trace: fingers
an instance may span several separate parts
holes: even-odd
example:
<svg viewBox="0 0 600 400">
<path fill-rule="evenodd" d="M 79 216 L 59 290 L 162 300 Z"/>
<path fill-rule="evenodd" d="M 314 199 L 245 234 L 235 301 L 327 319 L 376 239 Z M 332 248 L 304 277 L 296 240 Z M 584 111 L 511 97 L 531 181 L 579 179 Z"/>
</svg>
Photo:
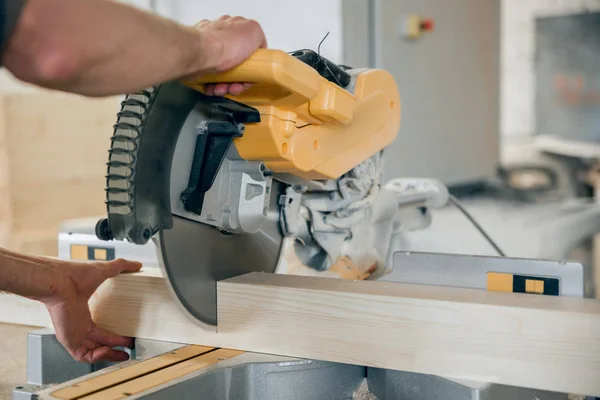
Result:
<svg viewBox="0 0 600 400">
<path fill-rule="evenodd" d="M 128 360 L 129 356 L 125 351 L 115 350 L 108 346 L 103 346 L 92 349 L 87 349 L 84 347 L 77 349 L 72 355 L 77 361 L 89 363 L 95 363 L 101 361 L 120 362 Z"/>
<path fill-rule="evenodd" d="M 236 95 L 240 95 L 245 90 L 244 85 L 245 84 L 239 83 L 231 83 L 228 88 L 228 93 L 235 96 Z"/>
<path fill-rule="evenodd" d="M 129 356 L 126 352 L 112 349 L 108 347 L 102 347 L 93 351 L 94 353 L 92 357 L 94 363 L 95 362 L 103 360 L 111 362 L 121 362 L 129 360 Z"/>
<path fill-rule="evenodd" d="M 251 83 L 219 83 L 217 84 L 206 84 L 204 89 L 206 94 L 210 96 L 224 96 L 228 94 L 236 96 L 242 94 L 245 90 L 249 89 L 252 85 Z"/>
<path fill-rule="evenodd" d="M 251 56 L 258 48 L 267 48 L 267 43 L 264 31 L 259 23 L 255 20 L 237 16 L 224 15 L 219 18 L 210 22 L 199 21 L 195 26 L 201 33 L 200 38 L 201 42 L 202 55 L 204 58 L 204 64 L 195 73 L 218 72 L 227 71 L 237 66 Z"/>
<path fill-rule="evenodd" d="M 212 91 L 212 95 L 217 96 L 224 96 L 228 94 L 229 92 L 229 84 L 227 83 L 215 83 Z"/>
<path fill-rule="evenodd" d="M 123 337 L 99 328 L 94 327 L 86 337 L 76 346 L 67 346 L 63 345 L 69 352 L 76 361 L 92 363 L 104 360 L 117 362 L 129 360 L 129 356 L 126 352 L 113 349 L 116 347 L 122 347 L 133 348 L 134 344 L 132 338 Z"/>
<path fill-rule="evenodd" d="M 112 261 L 111 260 L 110 264 L 117 266 L 120 268 L 122 273 L 124 272 L 129 273 L 137 272 L 141 269 L 142 265 L 142 263 L 141 262 L 133 261 L 122 259 L 117 259 Z"/>
<path fill-rule="evenodd" d="M 141 269 L 142 265 L 140 262 L 126 260 L 124 259 L 118 259 L 103 263 L 101 265 L 106 277 L 110 278 L 118 275 L 122 273 L 128 273 L 137 272 Z"/>
<path fill-rule="evenodd" d="M 250 30 L 251 34 L 255 35 L 256 43 L 258 48 L 267 48 L 267 41 L 265 33 L 261 26 L 257 21 L 253 20 L 249 20 L 249 22 L 252 26 Z"/>
<path fill-rule="evenodd" d="M 69 352 L 75 361 L 82 362 L 92 363 L 92 353 L 95 349 L 90 349 L 83 346 L 79 347 L 74 350 L 69 350 Z"/>
<path fill-rule="evenodd" d="M 133 348 L 134 344 L 134 340 L 131 338 L 122 336 L 105 330 L 97 327 L 94 327 L 88 335 L 88 339 L 97 343 L 101 345 L 106 345 L 112 347 L 118 347 L 116 346 L 124 347 Z"/>
<path fill-rule="evenodd" d="M 200 39 L 203 43 L 203 56 L 205 64 L 189 76 L 199 76 L 203 74 L 228 71 L 241 64 L 254 54 L 257 49 L 267 47 L 267 42 L 263 29 L 257 21 L 239 16 L 224 15 L 213 21 L 202 20 L 195 25 L 201 32 Z M 239 95 L 249 88 L 251 84 L 242 82 L 224 83 L 215 83 L 205 84 L 204 90 L 207 95 L 214 96 Z"/>
<path fill-rule="evenodd" d="M 84 339 L 81 344 L 81 348 L 82 347 L 86 348 L 84 349 L 93 350 L 98 348 L 102 346 L 96 342 L 89 339 Z"/>
</svg>

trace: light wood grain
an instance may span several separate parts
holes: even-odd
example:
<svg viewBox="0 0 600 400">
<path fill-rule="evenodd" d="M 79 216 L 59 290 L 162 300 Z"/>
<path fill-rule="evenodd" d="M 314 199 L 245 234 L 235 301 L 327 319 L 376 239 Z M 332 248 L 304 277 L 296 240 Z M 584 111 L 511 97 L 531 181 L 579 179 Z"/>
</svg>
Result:
<svg viewBox="0 0 600 400">
<path fill-rule="evenodd" d="M 101 325 L 127 335 L 290 356 L 369 365 L 478 381 L 494 382 L 550 390 L 599 395 L 600 388 L 600 303 L 594 300 L 499 293 L 451 288 L 414 286 L 379 282 L 343 282 L 337 279 L 259 274 L 250 275 L 219 283 L 219 333 L 199 329 L 185 318 L 173 302 L 159 274 L 146 273 L 118 277 L 105 286 L 95 299 L 94 314 Z"/>
<path fill-rule="evenodd" d="M 14 295 L 0 292 L 0 323 L 40 327 L 52 327 L 52 323 L 46 308 L 42 303 Z"/>
<path fill-rule="evenodd" d="M 7 123 L 4 102 L 5 104 L 5 99 L 0 96 L 0 246 L 8 246 L 8 243 L 12 225 L 11 197 L 8 150 L 8 137 L 6 127 Z"/>
<path fill-rule="evenodd" d="M 351 282 L 326 278 L 315 278 L 262 274 L 252 274 L 219 283 L 218 295 L 219 335 L 226 335 L 240 349 L 380 367 L 466 379 L 566 392 L 600 395 L 600 301 L 587 299 L 500 293 L 453 288 L 431 287 L 378 282 Z"/>
<path fill-rule="evenodd" d="M 8 94 L 0 97 L 0 231 L 0 244 L 18 251 L 53 256 L 57 255 L 56 238 L 60 224 L 65 220 L 100 215 L 105 212 L 104 195 L 107 154 L 119 106 L 117 97 L 96 99 L 44 90 L 37 90 L 22 93 Z M 38 235 L 41 231 L 51 233 L 45 237 Z"/>
<path fill-rule="evenodd" d="M 99 214 L 104 211 L 104 179 L 109 146 L 118 107 L 116 98 L 98 99 L 89 99 L 78 96 L 47 92 L 9 95 L 5 100 L 6 128 L 9 136 L 8 147 L 14 220 L 13 229 L 17 231 L 38 230 L 57 227 L 61 220 Z"/>
<path fill-rule="evenodd" d="M 338 279 L 264 274 L 250 274 L 219 283 L 219 332 L 202 329 L 187 319 L 172 300 L 159 270 L 148 269 L 139 273 L 122 275 L 103 284 L 90 301 L 95 321 L 102 327 L 129 336 L 297 357 L 358 364 L 438 375 L 450 378 L 487 382 L 590 395 L 600 395 L 600 302 L 590 299 L 499 293 L 462 289 L 361 281 L 342 281 Z"/>
</svg>

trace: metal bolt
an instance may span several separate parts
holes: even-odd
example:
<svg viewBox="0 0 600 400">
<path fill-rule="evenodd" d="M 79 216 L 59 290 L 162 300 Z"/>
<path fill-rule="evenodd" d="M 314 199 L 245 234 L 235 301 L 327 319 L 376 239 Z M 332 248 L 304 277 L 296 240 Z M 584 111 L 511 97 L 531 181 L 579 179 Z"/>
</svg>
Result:
<svg viewBox="0 0 600 400">
<path fill-rule="evenodd" d="M 205 134 L 208 130 L 208 121 L 203 121 L 199 123 L 196 128 L 198 134 Z"/>
</svg>

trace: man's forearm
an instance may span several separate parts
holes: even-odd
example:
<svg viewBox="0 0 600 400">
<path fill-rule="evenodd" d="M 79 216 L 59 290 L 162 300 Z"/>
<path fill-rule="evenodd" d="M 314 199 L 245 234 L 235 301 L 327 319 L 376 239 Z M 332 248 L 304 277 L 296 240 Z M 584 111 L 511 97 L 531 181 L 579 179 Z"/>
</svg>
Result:
<svg viewBox="0 0 600 400">
<path fill-rule="evenodd" d="M 209 40 L 201 40 L 200 34 L 191 27 L 186 27 L 152 14 L 108 0 L 28 0 L 3 53 L 3 63 L 17 78 L 40 86 L 92 96 L 102 96 L 132 92 L 157 83 L 213 69 L 211 62 L 216 58 L 215 49 L 208 48 Z"/>
<path fill-rule="evenodd" d="M 0 248 L 0 291 L 4 291 L 37 300 L 41 300 L 52 297 L 64 285 L 69 283 L 61 281 L 61 275 L 56 273 L 48 263 L 45 263 L 39 258 L 16 253 Z"/>
</svg>

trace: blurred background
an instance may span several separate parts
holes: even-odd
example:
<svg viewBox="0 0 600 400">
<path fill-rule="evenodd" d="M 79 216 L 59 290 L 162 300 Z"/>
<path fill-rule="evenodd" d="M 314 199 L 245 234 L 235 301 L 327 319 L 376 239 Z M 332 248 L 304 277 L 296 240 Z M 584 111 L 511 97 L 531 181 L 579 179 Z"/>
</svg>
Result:
<svg viewBox="0 0 600 400">
<path fill-rule="evenodd" d="M 580 261 L 585 267 L 585 297 L 600 297 L 600 147 L 600 0 L 286 0 L 220 0 L 130 0 L 130 4 L 187 24 L 228 14 L 254 18 L 262 24 L 271 48 L 289 51 L 307 48 L 316 50 L 324 37 L 319 53 L 332 61 L 356 67 L 378 67 L 388 69 L 398 81 L 402 103 L 402 123 L 397 141 L 386 150 L 384 178 L 405 177 L 437 178 L 443 182 L 509 257 Z M 95 221 L 105 215 L 104 193 L 107 153 L 121 97 L 91 99 L 42 90 L 18 83 L 5 71 L 0 69 L 0 246 L 32 254 L 69 258 L 67 243 L 71 235 L 82 234 L 92 237 Z M 495 250 L 455 206 L 433 211 L 428 228 L 396 236 L 394 249 L 464 254 L 495 255 Z M 0 398 L 24 379 L 26 327 L 17 335 L 15 329 L 0 325 L 5 350 L 20 353 L 0 365 Z M 143 249 L 143 256 L 153 257 L 153 249 Z M 408 28 L 416 22 L 419 28 L 416 32 Z"/>
<path fill-rule="evenodd" d="M 600 232 L 600 208 L 596 202 L 600 149 L 600 0 L 306 0 L 302 2 L 259 0 L 225 0 L 218 2 L 187 0 L 133 0 L 128 3 L 187 24 L 228 14 L 255 18 L 263 25 L 270 47 L 290 52 L 302 48 L 316 49 L 326 35 L 319 52 L 332 61 L 356 67 L 381 67 L 393 72 L 400 88 L 402 103 L 402 124 L 398 140 L 387 150 L 384 177 L 433 177 L 445 182 L 508 256 L 579 260 L 586 267 L 586 296 L 594 297 L 600 284 L 600 262 L 595 262 L 596 233 Z M 107 149 L 121 98 L 91 99 L 45 91 L 17 83 L 6 71 L 0 71 L 0 245 L 35 254 L 59 256 L 58 235 L 78 223 L 80 227 L 104 214 L 104 180 Z M 395 248 L 467 254 L 496 254 L 487 241 L 454 207 L 434 211 L 430 228 L 398 237 Z M 422 29 L 416 34 L 407 28 L 416 20 Z"/>
</svg>

